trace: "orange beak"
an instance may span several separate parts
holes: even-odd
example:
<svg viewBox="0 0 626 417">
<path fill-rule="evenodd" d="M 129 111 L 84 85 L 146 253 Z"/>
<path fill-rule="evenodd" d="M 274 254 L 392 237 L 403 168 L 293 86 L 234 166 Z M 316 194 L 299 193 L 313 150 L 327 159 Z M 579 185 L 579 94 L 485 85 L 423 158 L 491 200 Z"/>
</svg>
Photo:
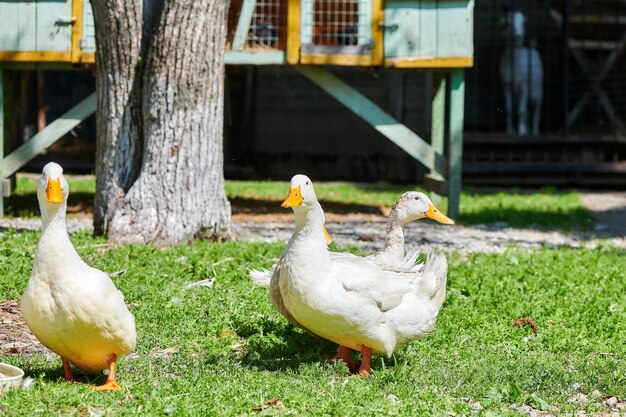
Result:
<svg viewBox="0 0 626 417">
<path fill-rule="evenodd" d="M 299 186 L 295 188 L 291 187 L 290 188 L 289 194 L 287 198 L 281 205 L 284 208 L 288 208 L 300 205 L 302 203 L 303 199 L 301 192 L 300 186 Z"/>
<path fill-rule="evenodd" d="M 46 190 L 47 202 L 58 204 L 63 202 L 63 198 L 60 178 L 56 179 L 57 180 L 48 179 L 48 184 Z"/>
<path fill-rule="evenodd" d="M 324 234 L 326 241 L 327 245 L 330 245 L 332 242 L 333 241 L 332 238 L 329 233 L 326 227 L 324 226 L 323 225 L 324 230 Z"/>
<path fill-rule="evenodd" d="M 427 217 L 434 220 L 444 224 L 454 224 L 454 221 L 439 211 L 435 206 L 431 204 L 429 208 L 424 214 Z"/>
</svg>

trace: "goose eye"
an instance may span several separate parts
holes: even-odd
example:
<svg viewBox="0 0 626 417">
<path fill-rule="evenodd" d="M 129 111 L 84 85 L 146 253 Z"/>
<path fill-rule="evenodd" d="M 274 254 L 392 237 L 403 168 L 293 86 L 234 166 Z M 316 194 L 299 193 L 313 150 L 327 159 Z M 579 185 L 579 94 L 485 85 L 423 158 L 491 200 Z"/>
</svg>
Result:
<svg viewBox="0 0 626 417">
<path fill-rule="evenodd" d="M 309 181 L 306 181 L 306 185 L 309 185 Z"/>
<path fill-rule="evenodd" d="M 415 200 L 419 200 L 420 199 L 419 196 L 414 197 Z"/>
</svg>

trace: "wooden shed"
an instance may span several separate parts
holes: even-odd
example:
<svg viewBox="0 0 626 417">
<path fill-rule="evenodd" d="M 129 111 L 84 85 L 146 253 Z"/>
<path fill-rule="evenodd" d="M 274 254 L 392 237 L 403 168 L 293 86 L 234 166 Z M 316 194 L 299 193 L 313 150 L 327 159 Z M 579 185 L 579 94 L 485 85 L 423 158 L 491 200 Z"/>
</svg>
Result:
<svg viewBox="0 0 626 417">
<path fill-rule="evenodd" d="M 93 63 L 95 51 L 95 33 L 92 12 L 89 2 L 73 0 L 48 0 L 24 1 L 0 0 L 0 63 L 4 66 L 9 63 L 48 64 L 54 64 L 61 68 L 65 64 Z"/>
<path fill-rule="evenodd" d="M 225 61 L 229 65 L 286 65 L 310 81 L 378 132 L 378 139 L 387 139 L 420 163 L 429 174 L 424 176 L 425 185 L 434 192 L 449 196 L 449 210 L 452 217 L 458 215 L 458 199 L 460 190 L 464 99 L 464 69 L 473 65 L 473 0 L 231 0 Z M 11 25 L 2 25 L 0 32 L 0 68 L 75 68 L 93 64 L 95 47 L 93 20 L 89 3 L 81 0 L 23 2 L 0 0 L 0 17 L 11 16 Z M 341 78 L 341 71 L 330 71 L 331 67 L 369 68 L 372 72 L 384 69 L 437 71 L 430 81 L 429 114 L 432 120 L 425 139 L 370 98 Z M 0 158 L 0 179 L 9 177 L 27 161 L 38 154 L 95 110 L 95 98 L 92 94 L 4 158 Z M 403 92 L 403 86 L 399 83 L 395 90 Z M 312 117 L 310 123 L 320 123 Z"/>
</svg>

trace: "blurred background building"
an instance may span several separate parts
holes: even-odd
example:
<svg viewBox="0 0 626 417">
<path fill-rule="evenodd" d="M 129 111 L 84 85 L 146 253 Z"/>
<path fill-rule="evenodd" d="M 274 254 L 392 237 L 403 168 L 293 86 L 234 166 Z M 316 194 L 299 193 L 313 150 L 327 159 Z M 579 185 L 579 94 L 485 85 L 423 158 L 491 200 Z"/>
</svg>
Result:
<svg viewBox="0 0 626 417">
<path fill-rule="evenodd" d="M 463 184 L 534 186 L 545 185 L 626 188 L 626 56 L 626 2 L 619 0 L 480 0 L 474 4 L 474 66 L 466 71 Z M 407 154 L 289 66 L 228 65 L 226 74 L 225 127 L 225 173 L 227 178 L 248 179 L 268 178 L 287 179 L 297 170 L 321 180 L 418 182 L 427 171 Z M 15 146 L 29 139 L 46 121 L 53 120 L 96 88 L 90 70 L 62 71 L 13 71 L 5 69 L 4 84 L 10 88 L 15 117 L 6 123 Z M 332 71 L 425 139 L 429 139 L 433 88 L 433 72 L 383 68 L 328 67 Z M 93 172 L 95 145 L 95 124 L 92 116 L 50 148 L 48 154 L 29 163 L 26 168 L 38 170 L 44 161 L 54 157 L 74 172 Z M 283 49 L 286 32 L 286 0 L 257 1 L 245 47 Z M 356 47 L 358 34 L 348 20 L 341 28 L 324 31 L 328 44 Z M 232 0 L 229 26 L 232 43 L 241 0 Z M 539 112 L 532 107 L 532 95 L 539 96 Z M 527 132 L 519 131 L 519 120 L 526 118 Z M 510 111 L 506 104 L 507 90 L 512 91 Z M 522 95 L 528 95 L 526 107 L 519 104 Z M 513 130 L 507 124 L 507 112 L 511 115 Z"/>
</svg>

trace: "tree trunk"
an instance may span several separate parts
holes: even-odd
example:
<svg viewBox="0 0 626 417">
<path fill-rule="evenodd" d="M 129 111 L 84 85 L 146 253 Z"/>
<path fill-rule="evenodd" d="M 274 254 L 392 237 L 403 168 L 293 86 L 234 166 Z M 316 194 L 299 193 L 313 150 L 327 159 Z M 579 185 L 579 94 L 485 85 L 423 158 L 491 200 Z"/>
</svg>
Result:
<svg viewBox="0 0 626 417">
<path fill-rule="evenodd" d="M 96 70 L 98 99 L 97 121 L 98 133 L 96 164 L 97 184 L 94 217 L 95 233 L 104 233 L 113 242 L 171 244 L 192 240 L 201 235 L 216 238 L 227 237 L 230 231 L 230 206 L 224 193 L 222 135 L 223 119 L 224 50 L 228 1 L 217 0 L 148 2 L 144 5 L 120 0 L 92 0 L 97 42 Z"/>
</svg>

